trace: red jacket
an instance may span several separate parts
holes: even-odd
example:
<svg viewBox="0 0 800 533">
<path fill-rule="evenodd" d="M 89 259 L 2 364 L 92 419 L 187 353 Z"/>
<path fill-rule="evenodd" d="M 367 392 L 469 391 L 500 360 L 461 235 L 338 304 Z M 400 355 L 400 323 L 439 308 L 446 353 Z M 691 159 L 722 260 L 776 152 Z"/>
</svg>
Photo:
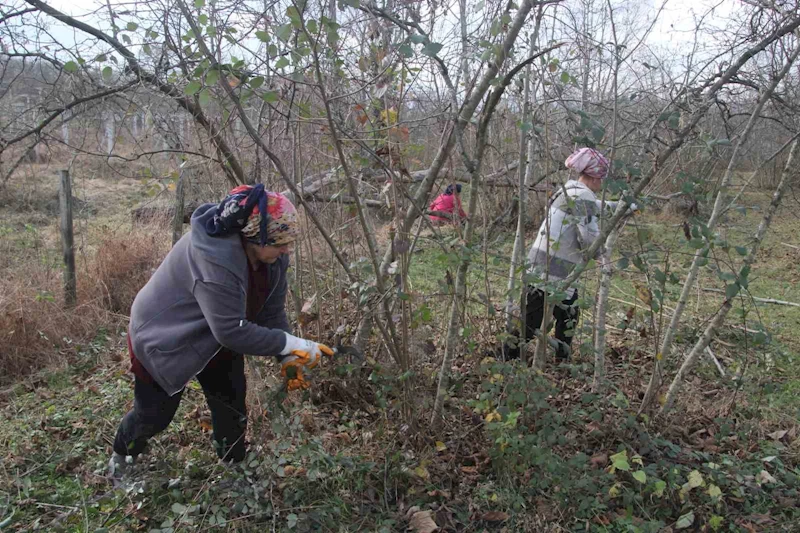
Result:
<svg viewBox="0 0 800 533">
<path fill-rule="evenodd" d="M 463 209 L 461 204 L 460 197 L 457 198 L 455 194 L 447 195 L 441 194 L 430 204 L 429 211 L 437 211 L 450 214 L 454 214 L 456 203 L 458 207 L 458 217 L 462 218 L 466 218 L 466 214 Z M 450 222 L 450 220 L 443 217 L 432 215 L 431 214 L 430 219 L 437 222 Z"/>
</svg>

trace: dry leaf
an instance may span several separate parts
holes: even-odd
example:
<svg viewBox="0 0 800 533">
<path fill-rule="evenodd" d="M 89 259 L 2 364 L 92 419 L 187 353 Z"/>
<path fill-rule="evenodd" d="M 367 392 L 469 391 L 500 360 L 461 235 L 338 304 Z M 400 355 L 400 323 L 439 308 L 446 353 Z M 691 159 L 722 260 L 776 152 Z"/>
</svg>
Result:
<svg viewBox="0 0 800 533">
<path fill-rule="evenodd" d="M 478 472 L 478 467 L 474 466 L 462 466 L 461 469 L 462 473 L 470 475 L 479 473 Z"/>
<path fill-rule="evenodd" d="M 649 306 L 652 301 L 652 294 L 649 288 L 641 284 L 635 283 L 636 293 L 637 297 L 643 302 Z"/>
<path fill-rule="evenodd" d="M 316 294 L 315 294 L 305 302 L 302 307 L 300 312 L 297 317 L 298 322 L 302 327 L 313 321 L 317 319 L 319 313 L 315 310 L 316 298 Z"/>
<path fill-rule="evenodd" d="M 439 497 L 445 499 L 450 499 L 452 494 L 448 491 L 437 489 L 427 492 L 428 496 L 433 497 Z"/>
<path fill-rule="evenodd" d="M 417 533 L 432 533 L 439 529 L 432 516 L 432 511 L 428 510 L 424 511 L 418 511 L 412 514 L 409 523 L 410 530 L 411 529 Z"/>
<path fill-rule="evenodd" d="M 766 525 L 771 524 L 776 522 L 776 520 L 768 514 L 753 514 L 748 516 L 744 517 L 746 519 L 757 525 Z"/>
<path fill-rule="evenodd" d="M 430 479 L 430 474 L 426 467 L 424 465 L 420 465 L 414 469 L 414 473 L 419 477 L 422 479 L 426 480 Z"/>
<path fill-rule="evenodd" d="M 778 441 L 782 439 L 788 434 L 788 430 L 780 430 L 769 434 L 768 436 L 774 440 Z"/>
<path fill-rule="evenodd" d="M 595 468 L 603 468 L 608 465 L 609 460 L 607 453 L 601 453 L 591 457 L 590 461 L 591 465 Z"/>
<path fill-rule="evenodd" d="M 757 482 L 760 484 L 766 484 L 777 483 L 777 481 L 770 473 L 763 469 L 756 477 Z"/>
<path fill-rule="evenodd" d="M 503 522 L 509 519 L 509 515 L 507 513 L 499 511 L 493 511 L 485 513 L 481 516 L 481 520 L 489 522 Z"/>
<path fill-rule="evenodd" d="M 205 431 L 211 431 L 213 430 L 213 426 L 211 417 L 207 416 L 201 416 L 198 420 L 200 427 Z"/>
</svg>

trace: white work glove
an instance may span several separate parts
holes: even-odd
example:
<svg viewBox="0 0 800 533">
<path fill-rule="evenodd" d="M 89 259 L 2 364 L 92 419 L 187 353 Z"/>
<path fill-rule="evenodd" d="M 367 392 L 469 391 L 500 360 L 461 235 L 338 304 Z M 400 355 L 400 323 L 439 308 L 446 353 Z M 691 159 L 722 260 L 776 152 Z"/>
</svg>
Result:
<svg viewBox="0 0 800 533">
<path fill-rule="evenodd" d="M 635 214 L 639 212 L 641 208 L 638 204 L 632 202 L 628 207 L 627 212 L 626 210 L 626 215 L 631 215 Z"/>
<path fill-rule="evenodd" d="M 281 352 L 281 374 L 287 381 L 288 390 L 304 389 L 308 387 L 308 383 L 304 380 L 303 372 L 313 369 L 319 362 L 320 358 L 323 353 L 331 357 L 334 352 L 328 346 L 304 339 L 285 333 L 286 341 L 285 347 Z M 294 371 L 290 371 L 293 367 Z"/>
</svg>

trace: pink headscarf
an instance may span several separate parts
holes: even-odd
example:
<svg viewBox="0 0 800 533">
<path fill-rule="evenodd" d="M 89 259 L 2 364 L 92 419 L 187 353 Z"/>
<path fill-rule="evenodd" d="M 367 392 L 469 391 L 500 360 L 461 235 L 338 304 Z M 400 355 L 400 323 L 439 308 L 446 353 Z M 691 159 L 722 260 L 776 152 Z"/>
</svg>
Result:
<svg viewBox="0 0 800 533">
<path fill-rule="evenodd" d="M 565 160 L 565 166 L 570 169 L 593 178 L 605 179 L 608 174 L 610 164 L 608 159 L 598 151 L 591 148 L 586 147 L 578 149 Z"/>
</svg>

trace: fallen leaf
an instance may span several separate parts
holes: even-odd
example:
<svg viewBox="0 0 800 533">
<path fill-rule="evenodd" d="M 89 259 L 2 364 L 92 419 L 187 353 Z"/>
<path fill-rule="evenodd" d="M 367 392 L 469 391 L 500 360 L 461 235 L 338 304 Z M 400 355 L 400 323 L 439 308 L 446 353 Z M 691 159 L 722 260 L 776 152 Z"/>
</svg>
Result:
<svg viewBox="0 0 800 533">
<path fill-rule="evenodd" d="M 480 518 L 484 521 L 491 522 L 503 522 L 509 519 L 509 515 L 507 513 L 499 511 L 492 511 L 483 514 Z"/>
<path fill-rule="evenodd" d="M 414 469 L 414 473 L 419 477 L 422 479 L 426 480 L 430 479 L 430 474 L 426 467 L 424 465 L 420 465 Z"/>
<path fill-rule="evenodd" d="M 445 490 L 436 489 L 428 492 L 428 496 L 433 497 L 439 497 L 445 499 L 449 499 L 451 498 L 451 494 L 450 492 Z"/>
<path fill-rule="evenodd" d="M 608 463 L 609 459 L 607 453 L 601 453 L 594 456 L 590 458 L 590 464 L 595 468 L 604 468 Z"/>
<path fill-rule="evenodd" d="M 317 319 L 319 313 L 315 310 L 316 298 L 316 293 L 312 297 L 305 301 L 301 309 L 300 313 L 298 313 L 297 320 L 300 325 L 304 326 L 313 321 Z"/>
<path fill-rule="evenodd" d="M 767 514 L 754 514 L 744 517 L 744 518 L 758 525 L 767 525 L 775 522 L 774 518 Z"/>
<path fill-rule="evenodd" d="M 690 527 L 694 523 L 695 517 L 693 511 L 690 512 L 681 516 L 678 520 L 675 525 L 676 529 L 686 529 Z"/>
<path fill-rule="evenodd" d="M 205 431 L 211 431 L 213 430 L 213 426 L 211 417 L 207 416 L 201 416 L 198 420 L 200 427 Z"/>
<path fill-rule="evenodd" d="M 697 469 L 689 473 L 688 480 L 688 484 L 689 488 L 694 488 L 702 486 L 704 482 L 702 475 Z"/>
<path fill-rule="evenodd" d="M 416 511 L 411 517 L 409 521 L 409 528 L 418 533 L 432 533 L 439 529 L 432 516 L 432 511 L 427 510 L 425 511 Z"/>
<path fill-rule="evenodd" d="M 778 482 L 770 473 L 765 470 L 759 472 L 756 478 L 757 481 L 760 485 L 765 484 L 773 484 Z"/>
<path fill-rule="evenodd" d="M 447 450 L 447 448 L 446 444 L 440 441 L 436 441 L 435 446 L 437 451 L 442 452 Z"/>
<path fill-rule="evenodd" d="M 778 441 L 782 439 L 789 433 L 788 430 L 780 430 L 769 434 L 767 435 L 774 440 Z"/>
<path fill-rule="evenodd" d="M 469 474 L 467 475 L 477 474 L 479 469 L 475 466 L 462 466 L 461 469 L 462 473 Z"/>
</svg>

